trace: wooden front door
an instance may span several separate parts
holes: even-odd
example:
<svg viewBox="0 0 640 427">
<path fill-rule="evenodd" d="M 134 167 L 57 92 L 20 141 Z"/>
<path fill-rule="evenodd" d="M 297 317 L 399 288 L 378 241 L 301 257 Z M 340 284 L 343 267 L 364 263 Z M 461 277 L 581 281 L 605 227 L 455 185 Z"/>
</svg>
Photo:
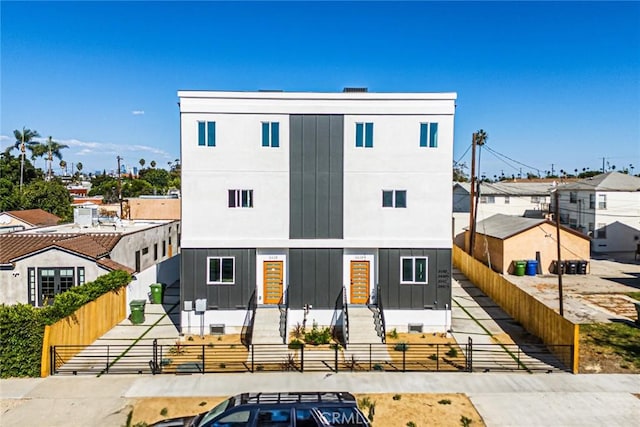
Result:
<svg viewBox="0 0 640 427">
<path fill-rule="evenodd" d="M 370 272 L 369 261 L 351 261 L 350 268 L 350 304 L 367 304 L 369 299 L 369 270 Z"/>
<path fill-rule="evenodd" d="M 263 277 L 264 285 L 263 289 L 264 299 L 264 304 L 277 304 L 281 302 L 283 291 L 283 261 L 265 261 L 263 264 L 264 273 Z"/>
</svg>

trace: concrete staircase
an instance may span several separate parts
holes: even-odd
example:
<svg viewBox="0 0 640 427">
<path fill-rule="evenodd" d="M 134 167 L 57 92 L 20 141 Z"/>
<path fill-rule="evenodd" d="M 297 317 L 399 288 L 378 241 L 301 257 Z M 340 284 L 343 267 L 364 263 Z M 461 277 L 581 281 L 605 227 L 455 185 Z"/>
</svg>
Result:
<svg viewBox="0 0 640 427">
<path fill-rule="evenodd" d="M 367 306 L 355 305 L 348 305 L 348 325 L 349 343 L 357 344 L 382 343 L 381 339 L 376 332 L 373 313 Z"/>
<path fill-rule="evenodd" d="M 281 313 L 279 307 L 257 307 L 255 314 L 252 341 L 253 344 L 283 344 L 283 339 L 280 334 L 280 317 Z"/>
</svg>

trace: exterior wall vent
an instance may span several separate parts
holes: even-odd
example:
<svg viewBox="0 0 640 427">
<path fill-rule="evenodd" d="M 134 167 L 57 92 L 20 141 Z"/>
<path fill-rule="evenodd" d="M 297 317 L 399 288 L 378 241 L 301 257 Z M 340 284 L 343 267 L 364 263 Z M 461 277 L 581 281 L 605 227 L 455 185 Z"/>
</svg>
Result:
<svg viewBox="0 0 640 427">
<path fill-rule="evenodd" d="M 423 331 L 423 324 L 411 323 L 409 324 L 408 325 L 408 332 L 411 333 L 422 333 Z"/>
<path fill-rule="evenodd" d="M 225 335 L 225 325 L 223 324 L 210 324 L 210 335 Z"/>
<path fill-rule="evenodd" d="M 346 87 L 344 88 L 343 89 L 343 93 L 364 93 L 368 92 L 368 88 L 364 87 Z"/>
</svg>

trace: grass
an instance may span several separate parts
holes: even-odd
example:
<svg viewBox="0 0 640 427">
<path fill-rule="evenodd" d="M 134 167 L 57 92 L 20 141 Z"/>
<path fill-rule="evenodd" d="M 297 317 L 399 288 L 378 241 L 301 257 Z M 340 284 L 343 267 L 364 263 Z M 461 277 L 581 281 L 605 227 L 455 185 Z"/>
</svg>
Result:
<svg viewBox="0 0 640 427">
<path fill-rule="evenodd" d="M 620 357 L 623 362 L 633 364 L 635 367 L 640 368 L 640 329 L 629 324 L 616 322 L 612 323 L 608 323 L 581 325 L 580 332 L 583 336 L 587 345 L 591 346 L 597 351 L 612 353 Z"/>
<path fill-rule="evenodd" d="M 625 294 L 632 298 L 636 300 L 640 301 L 640 292 L 629 292 Z"/>
</svg>

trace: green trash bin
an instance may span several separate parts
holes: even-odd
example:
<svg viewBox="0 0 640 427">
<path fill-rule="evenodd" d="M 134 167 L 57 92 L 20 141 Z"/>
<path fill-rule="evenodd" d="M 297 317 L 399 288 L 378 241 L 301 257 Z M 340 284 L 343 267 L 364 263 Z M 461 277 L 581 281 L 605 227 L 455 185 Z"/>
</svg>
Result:
<svg viewBox="0 0 640 427">
<path fill-rule="evenodd" d="M 160 283 L 150 284 L 151 294 L 151 303 L 156 304 L 162 304 L 163 300 L 163 285 Z"/>
<path fill-rule="evenodd" d="M 132 300 L 130 303 L 130 309 L 131 313 L 129 319 L 134 324 L 140 324 L 144 323 L 145 319 L 144 312 L 146 301 L 144 300 Z"/>
<path fill-rule="evenodd" d="M 514 266 L 514 270 L 513 271 L 516 276 L 524 276 L 525 274 L 526 267 L 527 263 L 527 261 L 521 260 L 515 260 L 517 261 L 513 261 Z"/>
</svg>

